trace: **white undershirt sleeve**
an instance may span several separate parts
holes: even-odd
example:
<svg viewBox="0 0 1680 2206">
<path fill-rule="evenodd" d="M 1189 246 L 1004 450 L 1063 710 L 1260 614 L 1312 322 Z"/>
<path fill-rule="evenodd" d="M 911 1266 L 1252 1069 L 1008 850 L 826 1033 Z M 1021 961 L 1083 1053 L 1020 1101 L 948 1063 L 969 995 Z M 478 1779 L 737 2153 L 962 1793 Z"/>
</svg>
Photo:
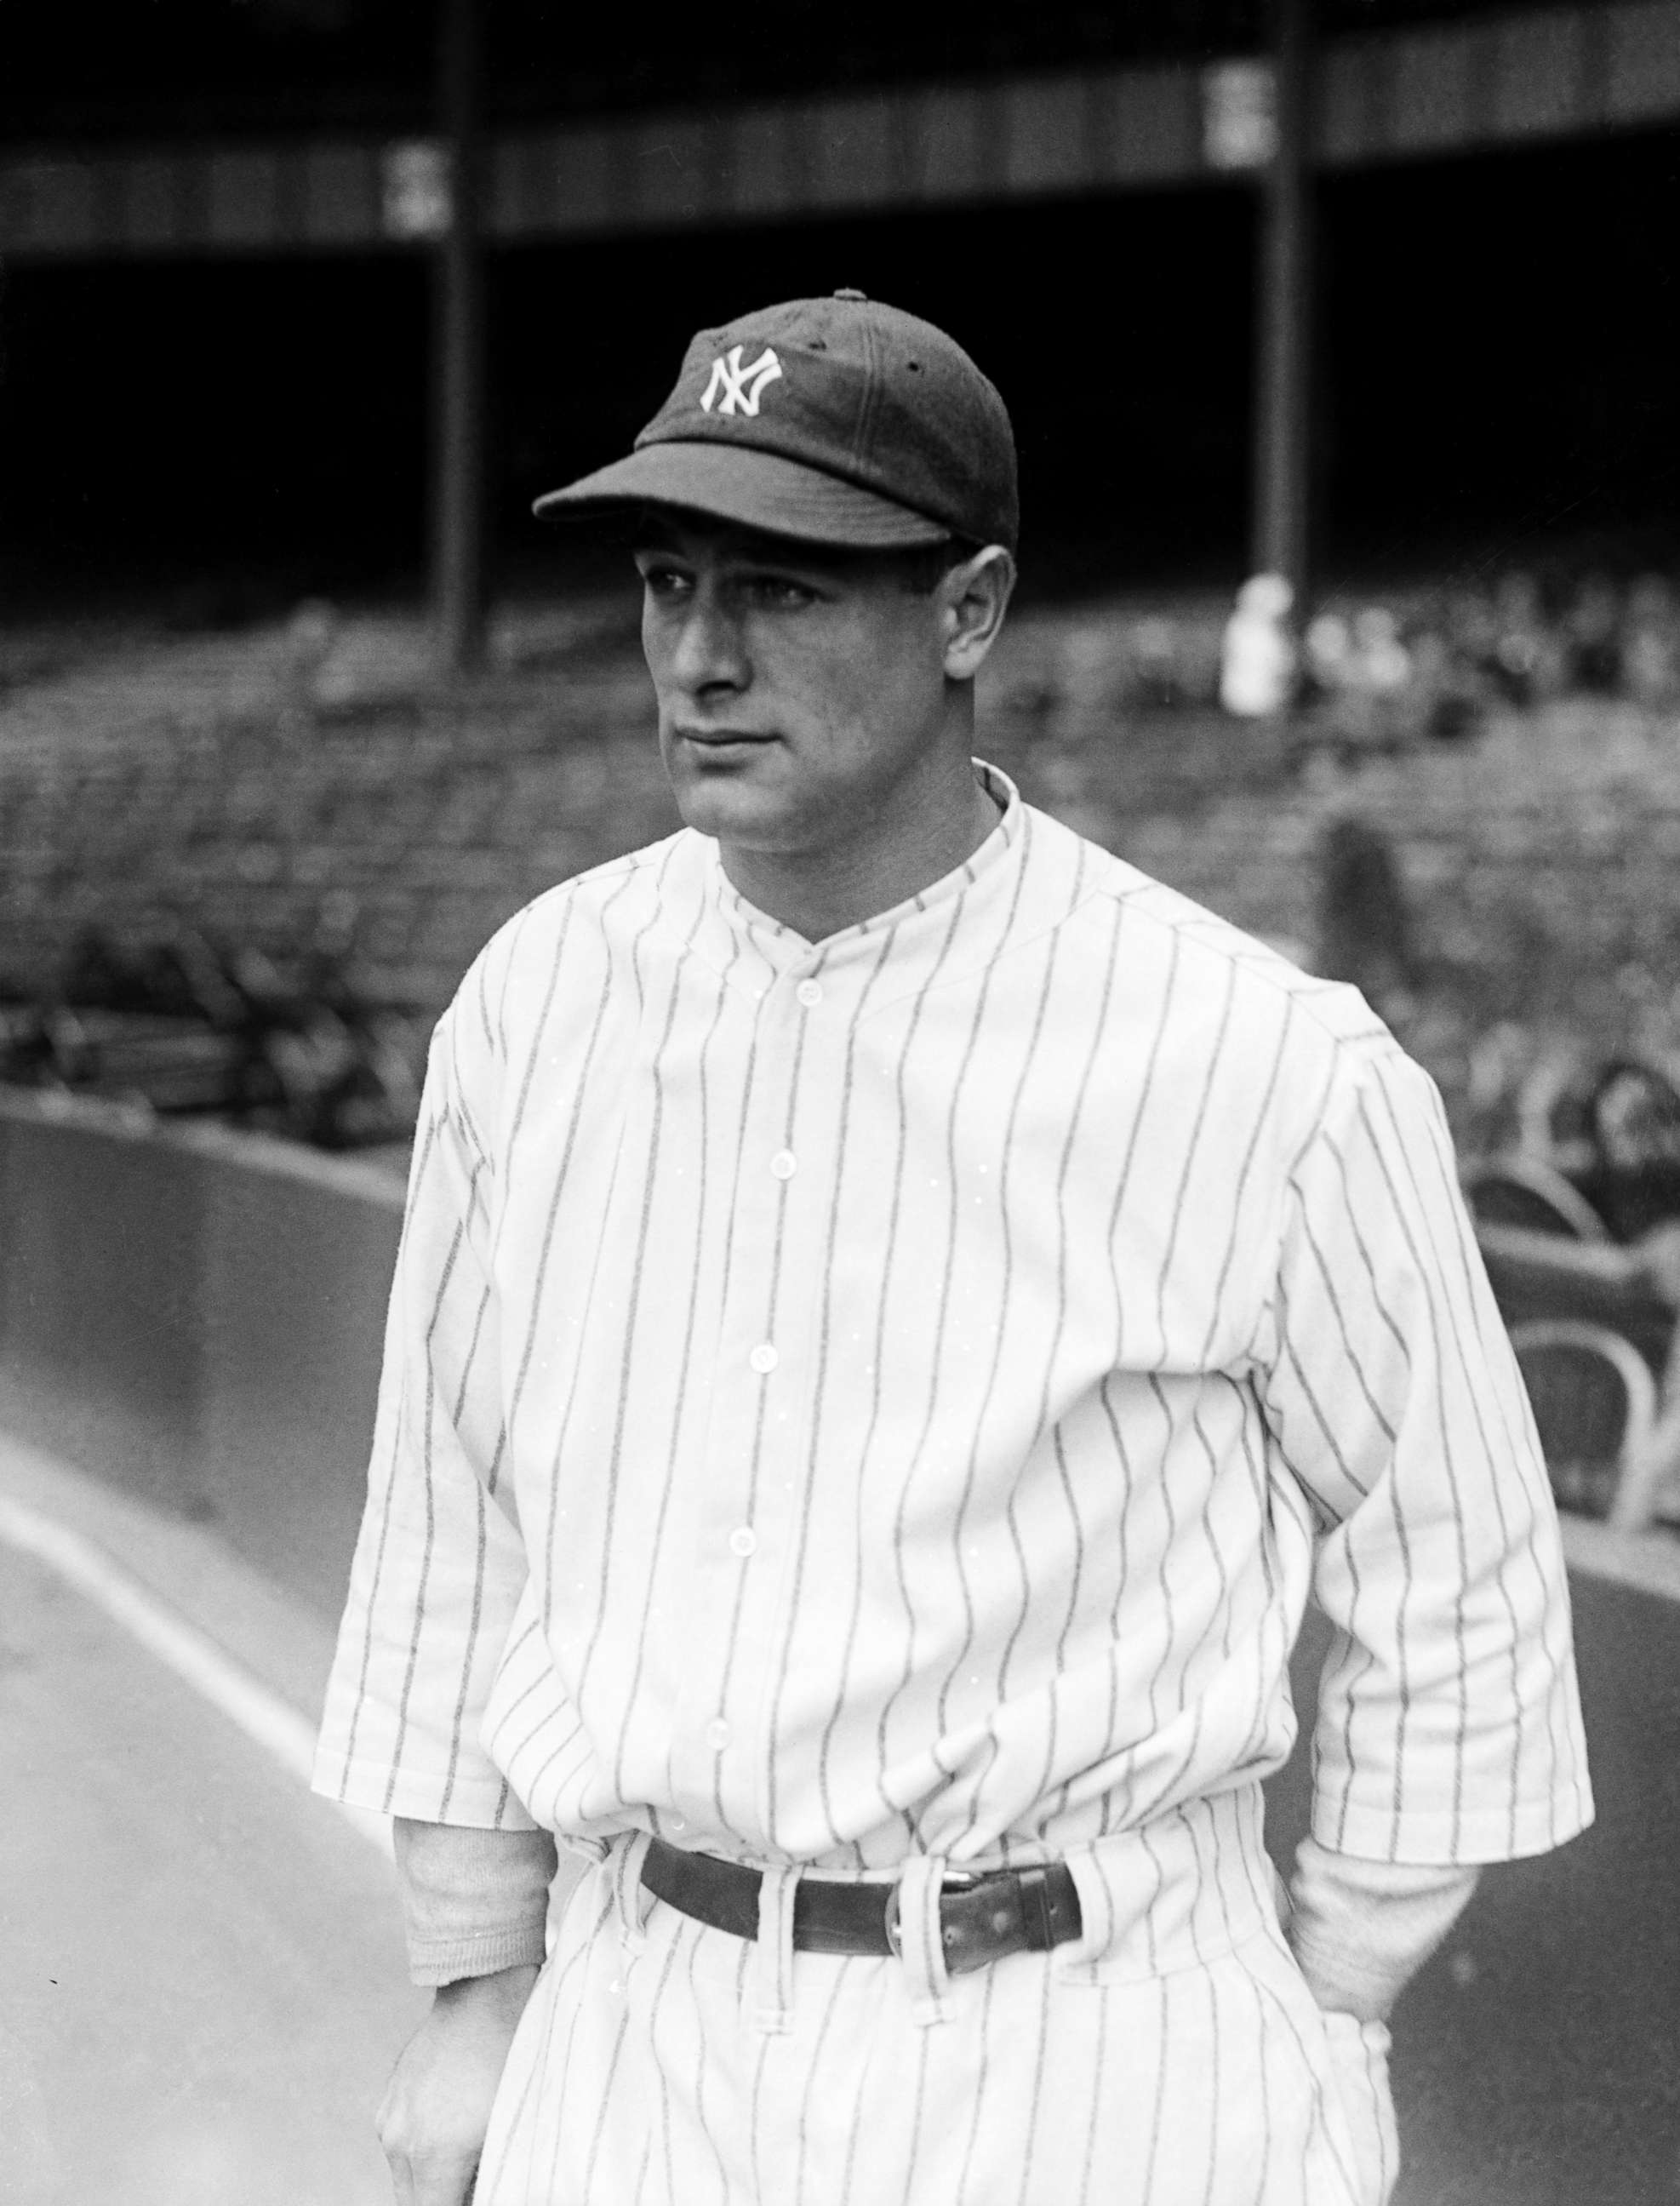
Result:
<svg viewBox="0 0 1680 2206">
<path fill-rule="evenodd" d="M 392 1828 L 411 1977 L 417 1985 L 436 1986 L 526 1964 L 540 1965 L 545 1958 L 545 1924 L 558 1850 L 546 1830 L 487 1829 L 426 1822 L 396 1815 Z"/>
</svg>

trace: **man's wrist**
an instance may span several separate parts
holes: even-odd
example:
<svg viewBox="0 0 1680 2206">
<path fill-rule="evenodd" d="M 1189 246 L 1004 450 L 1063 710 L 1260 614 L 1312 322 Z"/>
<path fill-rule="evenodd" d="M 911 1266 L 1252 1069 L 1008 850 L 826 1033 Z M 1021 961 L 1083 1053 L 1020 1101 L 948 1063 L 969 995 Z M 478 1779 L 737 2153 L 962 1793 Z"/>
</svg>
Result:
<svg viewBox="0 0 1680 2206">
<path fill-rule="evenodd" d="M 1375 1863 L 1337 1853 L 1308 1838 L 1297 1851 L 1289 1936 L 1299 1967 L 1320 2006 L 1370 2022 L 1384 2020 L 1405 1985 L 1445 1938 L 1473 1893 L 1479 1872 L 1474 1867 Z"/>
<path fill-rule="evenodd" d="M 509 2008 L 516 2012 L 523 2010 L 539 1973 L 539 1966 L 533 1963 L 519 1963 L 489 1971 L 455 1977 L 433 1988 L 433 2006 L 448 2011 L 466 2008 Z"/>
</svg>

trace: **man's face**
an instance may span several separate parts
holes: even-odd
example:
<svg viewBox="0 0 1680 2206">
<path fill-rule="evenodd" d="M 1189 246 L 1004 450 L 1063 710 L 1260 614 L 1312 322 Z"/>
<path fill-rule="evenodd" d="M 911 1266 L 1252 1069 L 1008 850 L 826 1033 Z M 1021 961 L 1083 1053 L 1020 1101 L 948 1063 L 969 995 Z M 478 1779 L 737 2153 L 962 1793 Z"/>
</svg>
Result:
<svg viewBox="0 0 1680 2206">
<path fill-rule="evenodd" d="M 942 727 L 946 677 L 938 592 L 908 587 L 903 563 L 886 555 L 834 552 L 678 514 L 658 514 L 643 525 L 635 559 L 644 583 L 643 645 L 658 697 L 661 753 L 682 815 L 690 826 L 744 849 L 787 854 L 839 849 L 879 820 L 926 762 Z"/>
</svg>

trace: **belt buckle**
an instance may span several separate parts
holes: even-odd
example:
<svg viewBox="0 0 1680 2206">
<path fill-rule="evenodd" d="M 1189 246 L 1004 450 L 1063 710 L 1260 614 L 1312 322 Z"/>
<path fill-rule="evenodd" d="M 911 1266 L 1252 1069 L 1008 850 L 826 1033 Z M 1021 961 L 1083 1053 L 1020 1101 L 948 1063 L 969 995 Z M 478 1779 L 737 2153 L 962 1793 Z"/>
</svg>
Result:
<svg viewBox="0 0 1680 2206">
<path fill-rule="evenodd" d="M 889 1889 L 884 1913 L 884 1931 L 889 1953 L 895 1959 L 903 1959 L 903 1937 L 900 1901 L 902 1879 L 895 1877 Z M 941 1883 L 941 1899 L 948 1891 L 967 1891 L 983 1881 L 982 1875 L 975 1872 L 953 1872 L 946 1875 Z"/>
<path fill-rule="evenodd" d="M 889 1953 L 895 1959 L 903 1959 L 902 1930 L 900 1911 L 900 1881 L 896 1877 L 889 1888 L 884 1913 L 884 1930 Z"/>
</svg>

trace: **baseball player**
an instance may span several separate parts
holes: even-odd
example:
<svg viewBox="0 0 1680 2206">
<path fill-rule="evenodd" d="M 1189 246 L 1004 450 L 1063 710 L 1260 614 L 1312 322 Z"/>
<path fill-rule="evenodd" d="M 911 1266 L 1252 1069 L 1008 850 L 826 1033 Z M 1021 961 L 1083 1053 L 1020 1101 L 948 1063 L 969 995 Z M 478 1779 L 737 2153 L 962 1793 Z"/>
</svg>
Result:
<svg viewBox="0 0 1680 2206">
<path fill-rule="evenodd" d="M 1034 808 L 974 751 L 974 681 L 1003 624 L 1016 572 L 1016 455 L 1001 398 L 944 333 L 846 291 L 770 308 L 694 337 L 672 394 L 627 458 L 539 502 L 539 513 L 632 512 L 661 746 L 684 827 L 538 897 L 490 942 L 436 1030 L 390 1319 L 366 1511 L 320 1743 L 319 1786 L 393 1817 L 414 1976 L 438 1992 L 380 2110 L 401 2199 L 485 2206 L 1379 2206 L 1397 2172 L 1385 2016 L 1490 1862 L 1555 1847 L 1591 1818 L 1557 1524 L 1520 1381 L 1463 1217 L 1437 1095 L 1354 991 L 1314 979 Z M 1261 1787 L 1295 1738 L 1287 1665 L 1310 1594 L 1334 1627 L 1314 1719 L 1314 1819 L 1284 1905 L 1262 1845 Z"/>
</svg>

